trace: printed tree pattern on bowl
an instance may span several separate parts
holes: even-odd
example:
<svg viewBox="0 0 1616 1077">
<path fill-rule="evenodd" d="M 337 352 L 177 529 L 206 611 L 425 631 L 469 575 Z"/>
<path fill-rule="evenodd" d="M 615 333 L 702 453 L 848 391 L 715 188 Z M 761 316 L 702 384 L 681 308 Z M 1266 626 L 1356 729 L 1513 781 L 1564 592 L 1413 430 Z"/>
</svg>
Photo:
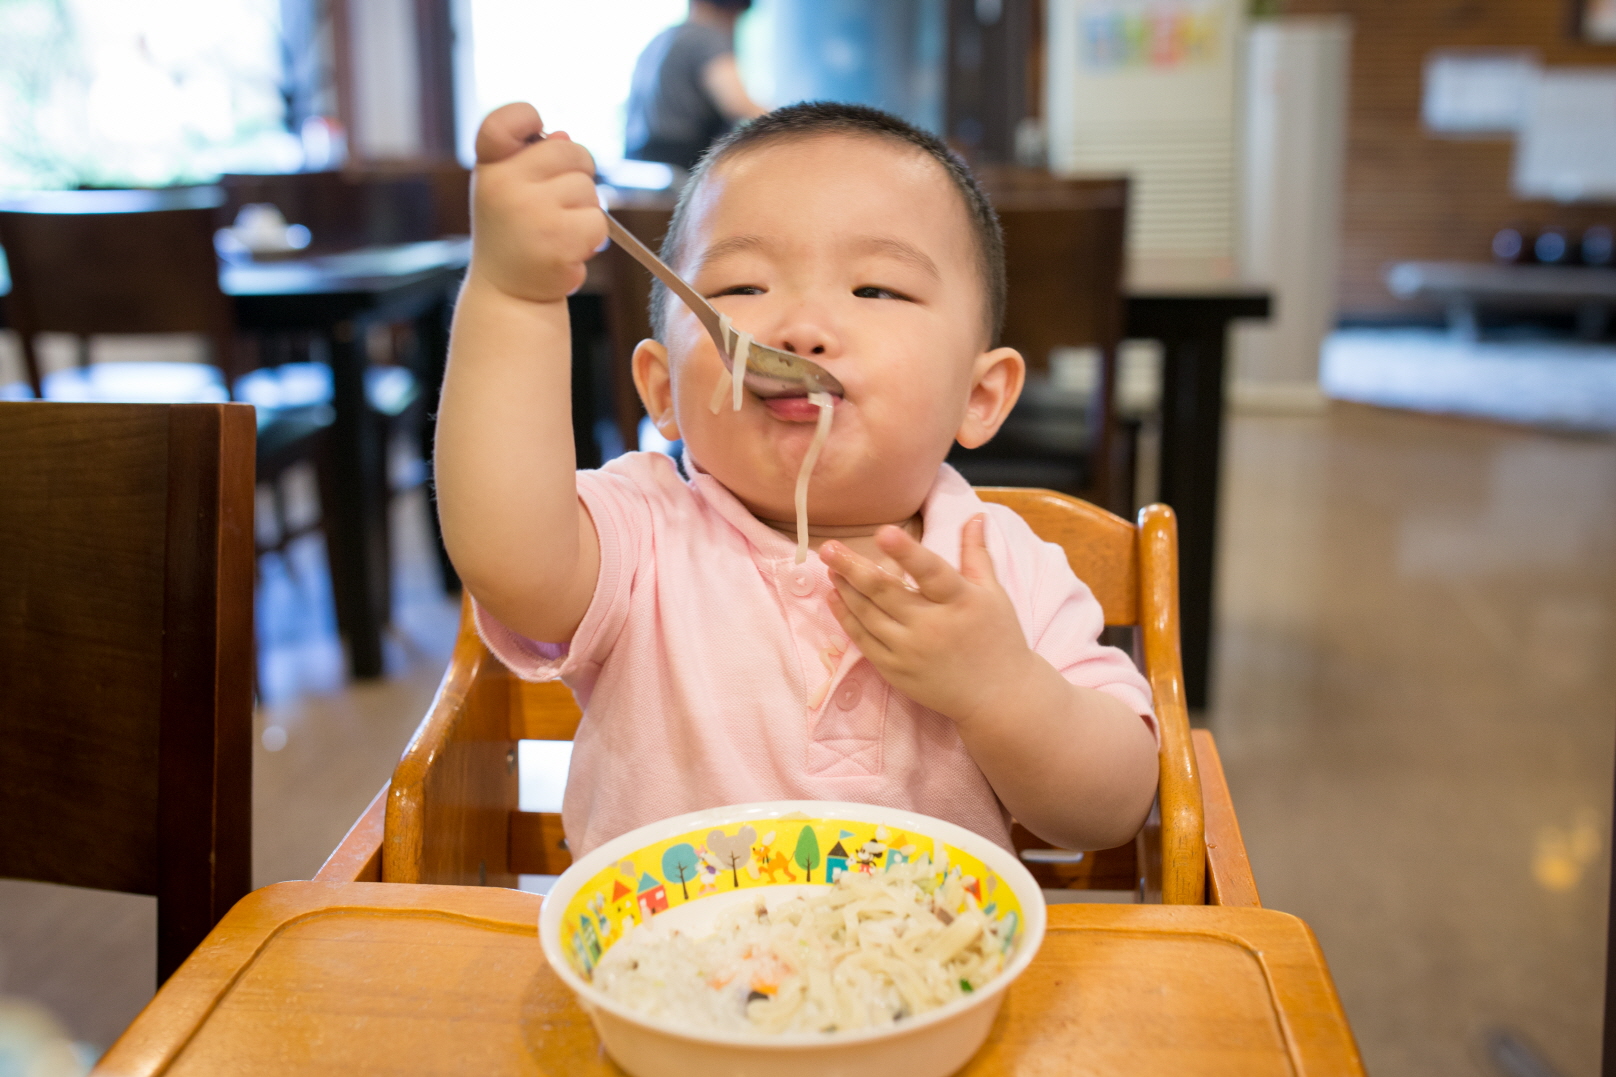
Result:
<svg viewBox="0 0 1616 1077">
<path fill-rule="evenodd" d="M 577 972 L 588 979 L 599 958 L 632 927 L 674 907 L 737 889 L 795 884 L 832 885 L 843 872 L 879 873 L 929 854 L 939 886 L 946 873 L 956 873 L 986 915 L 1000 922 L 1007 948 L 1014 946 L 1023 914 L 1014 890 L 972 854 L 918 833 L 906 833 L 873 823 L 797 816 L 758 823 L 675 835 L 643 848 L 597 872 L 569 901 L 563 925 L 568 956 Z"/>
</svg>

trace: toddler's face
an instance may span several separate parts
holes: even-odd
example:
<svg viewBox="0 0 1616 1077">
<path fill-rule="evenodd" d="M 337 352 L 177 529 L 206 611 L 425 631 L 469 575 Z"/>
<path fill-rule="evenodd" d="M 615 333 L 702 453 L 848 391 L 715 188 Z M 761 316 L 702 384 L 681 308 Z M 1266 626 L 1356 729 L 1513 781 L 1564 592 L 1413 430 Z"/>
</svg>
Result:
<svg viewBox="0 0 1616 1077">
<path fill-rule="evenodd" d="M 695 195 L 679 270 L 740 328 L 765 344 L 812 358 L 846 387 L 810 487 L 810 517 L 817 524 L 861 524 L 904 519 L 917 510 L 953 440 L 980 443 L 992 435 L 1021 388 L 1021 359 L 1011 350 L 986 351 L 985 300 L 972 233 L 963 200 L 937 162 L 910 147 L 871 137 L 830 135 L 745 149 L 716 167 Z M 694 458 L 759 516 L 788 522 L 797 471 L 813 432 L 818 408 L 802 399 L 763 401 L 747 393 L 741 412 L 709 407 L 723 367 L 715 346 L 688 309 L 673 298 L 668 309 L 666 350 L 671 383 L 661 415 L 652 391 L 646 402 L 665 433 L 682 435 Z"/>
</svg>

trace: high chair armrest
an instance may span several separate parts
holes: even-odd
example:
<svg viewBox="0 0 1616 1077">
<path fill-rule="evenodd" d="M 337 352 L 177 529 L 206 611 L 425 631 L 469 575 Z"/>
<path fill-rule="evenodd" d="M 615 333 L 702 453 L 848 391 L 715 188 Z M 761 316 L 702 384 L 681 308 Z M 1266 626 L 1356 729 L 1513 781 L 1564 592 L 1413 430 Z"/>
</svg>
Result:
<svg viewBox="0 0 1616 1077">
<path fill-rule="evenodd" d="M 517 876 L 508 866 L 510 812 L 519 807 L 517 740 L 512 735 L 513 699 L 521 684 L 484 645 L 476 630 L 468 595 L 463 601 L 462 623 L 451 659 L 432 702 L 395 768 L 387 799 L 382 861 L 384 883 L 517 886 Z"/>
<path fill-rule="evenodd" d="M 1261 907 L 1258 892 L 1212 733 L 1205 729 L 1194 729 L 1191 733 L 1201 784 L 1206 844 L 1208 905 Z"/>
<path fill-rule="evenodd" d="M 314 876 L 316 881 L 339 882 L 379 882 L 382 878 L 382 852 L 386 799 L 391 782 L 387 782 L 383 786 Z"/>
</svg>

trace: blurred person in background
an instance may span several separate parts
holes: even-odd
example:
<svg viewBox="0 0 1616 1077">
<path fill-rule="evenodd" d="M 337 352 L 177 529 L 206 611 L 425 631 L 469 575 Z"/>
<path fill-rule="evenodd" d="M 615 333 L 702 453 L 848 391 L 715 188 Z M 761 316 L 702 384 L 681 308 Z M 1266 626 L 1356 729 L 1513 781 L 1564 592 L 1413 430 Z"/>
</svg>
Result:
<svg viewBox="0 0 1616 1077">
<path fill-rule="evenodd" d="M 650 42 L 636 63 L 627 113 L 625 156 L 631 159 L 665 163 L 675 168 L 675 187 L 679 185 L 707 147 L 738 123 L 768 111 L 752 100 L 743 84 L 734 51 L 735 22 L 751 5 L 751 0 L 691 0 L 686 20 L 662 32 Z"/>
</svg>

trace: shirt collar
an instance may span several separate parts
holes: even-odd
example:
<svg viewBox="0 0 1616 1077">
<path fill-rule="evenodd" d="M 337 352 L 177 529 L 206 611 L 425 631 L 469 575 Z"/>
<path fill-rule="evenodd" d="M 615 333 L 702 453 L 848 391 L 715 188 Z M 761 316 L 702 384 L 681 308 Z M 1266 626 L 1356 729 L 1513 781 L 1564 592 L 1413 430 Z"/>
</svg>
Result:
<svg viewBox="0 0 1616 1077">
<path fill-rule="evenodd" d="M 954 567 L 959 566 L 960 538 L 964 524 L 982 509 L 982 503 L 971 486 L 958 471 L 946 463 L 942 463 L 921 507 L 923 526 L 922 545 L 938 554 Z M 682 458 L 683 469 L 692 487 L 712 509 L 739 531 L 751 546 L 755 558 L 770 561 L 795 558 L 795 541 L 760 521 L 717 479 L 700 467 L 686 448 Z M 817 553 L 810 551 L 811 557 L 817 559 Z"/>
</svg>

